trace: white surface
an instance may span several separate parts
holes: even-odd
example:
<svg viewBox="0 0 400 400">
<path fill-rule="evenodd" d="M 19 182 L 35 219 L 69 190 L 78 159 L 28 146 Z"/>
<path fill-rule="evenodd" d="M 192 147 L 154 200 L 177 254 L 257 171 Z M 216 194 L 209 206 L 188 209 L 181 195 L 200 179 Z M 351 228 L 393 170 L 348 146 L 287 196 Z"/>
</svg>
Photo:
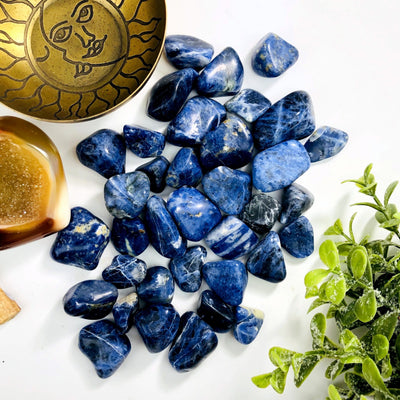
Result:
<svg viewBox="0 0 400 400">
<path fill-rule="evenodd" d="M 322 1 L 222 0 L 167 0 L 168 12 L 167 34 L 189 34 L 213 43 L 216 55 L 227 46 L 232 46 L 239 53 L 245 68 L 245 78 L 243 86 L 259 90 L 273 102 L 294 90 L 307 90 L 313 99 L 317 126 L 330 125 L 348 132 L 350 139 L 348 145 L 340 155 L 325 162 L 313 164 L 299 182 L 313 192 L 316 198 L 314 207 L 306 213 L 315 228 L 316 246 L 321 242 L 323 232 L 337 217 L 348 218 L 354 211 L 347 206 L 361 197 L 350 184 L 340 185 L 341 180 L 360 176 L 365 166 L 373 161 L 375 174 L 382 186 L 398 178 L 399 119 L 400 57 L 399 47 L 400 27 L 398 20 L 400 5 L 399 1 L 347 0 Z M 89 321 L 67 316 L 62 309 L 62 296 L 72 285 L 82 280 L 99 277 L 116 253 L 111 244 L 106 250 L 97 269 L 91 272 L 56 263 L 49 256 L 49 250 L 54 240 L 53 236 L 45 239 L 0 253 L 0 286 L 21 305 L 22 311 L 15 319 L 0 327 L 0 397 L 5 400 L 30 398 L 43 400 L 116 399 L 278 399 L 318 400 L 325 398 L 328 382 L 323 375 L 323 368 L 316 369 L 300 389 L 293 387 L 293 373 L 289 374 L 285 394 L 281 397 L 271 389 L 258 389 L 250 381 L 251 376 L 272 370 L 267 354 L 269 347 L 276 345 L 301 351 L 309 348 L 311 342 L 308 327 L 310 317 L 305 314 L 311 300 L 304 300 L 304 274 L 318 263 L 316 254 L 303 261 L 286 256 L 288 277 L 276 286 L 250 276 L 243 304 L 262 309 L 266 315 L 265 323 L 256 341 L 248 347 L 239 345 L 230 334 L 219 335 L 219 347 L 197 369 L 185 374 L 177 374 L 168 363 L 166 350 L 160 354 L 149 354 L 134 329 L 129 335 L 132 342 L 132 352 L 119 370 L 109 379 L 100 381 L 88 359 L 77 348 L 78 331 Z M 145 106 L 149 88 L 162 76 L 173 69 L 163 56 L 151 80 L 139 95 L 111 114 L 89 122 L 65 125 L 33 121 L 53 139 L 60 151 L 67 175 L 71 206 L 82 205 L 107 221 L 112 221 L 102 202 L 104 179 L 80 164 L 75 155 L 76 144 L 97 129 L 106 127 L 121 131 L 123 124 L 138 124 L 163 131 L 167 125 L 145 117 Z M 250 64 L 250 54 L 255 44 L 266 32 L 275 32 L 296 46 L 300 53 L 299 61 L 281 77 L 274 79 L 260 78 L 253 73 Z M 173 303 L 180 312 L 195 308 L 199 294 L 185 294 L 177 290 Z M 165 264 L 166 260 L 147 250 L 141 257 L 150 265 Z M 128 172 L 144 161 L 129 154 L 127 166 Z M 21 116 L 1 105 L 0 114 Z M 177 150 L 170 148 L 166 154 L 172 154 Z"/>
</svg>

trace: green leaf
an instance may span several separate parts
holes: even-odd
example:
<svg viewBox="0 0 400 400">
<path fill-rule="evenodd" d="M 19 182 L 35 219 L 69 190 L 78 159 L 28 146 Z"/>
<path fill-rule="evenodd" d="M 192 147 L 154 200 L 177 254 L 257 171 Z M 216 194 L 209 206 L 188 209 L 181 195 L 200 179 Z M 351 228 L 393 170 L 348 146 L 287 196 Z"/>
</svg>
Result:
<svg viewBox="0 0 400 400">
<path fill-rule="evenodd" d="M 319 250 L 319 255 L 321 260 L 330 270 L 334 270 L 335 268 L 339 266 L 339 254 L 337 248 L 335 244 L 332 240 L 326 240 L 320 245 Z"/>
<path fill-rule="evenodd" d="M 360 279 L 364 274 L 367 266 L 368 260 L 368 256 L 367 252 L 363 246 L 356 246 L 350 253 L 348 257 L 347 264 L 351 271 L 355 279 Z"/>
<path fill-rule="evenodd" d="M 369 182 L 370 178 L 370 175 L 373 165 L 371 162 L 365 169 L 363 174 L 363 178 L 365 183 Z"/>
<path fill-rule="evenodd" d="M 387 220 L 380 224 L 379 226 L 382 228 L 387 228 L 396 227 L 400 224 L 400 220 L 395 218 L 394 218 Z"/>
<path fill-rule="evenodd" d="M 310 286 L 312 287 L 307 287 L 306 290 L 305 297 L 306 299 L 318 296 L 318 294 L 319 290 L 317 286 Z"/>
<path fill-rule="evenodd" d="M 326 283 L 325 292 L 326 298 L 332 303 L 336 305 L 340 304 L 344 298 L 346 293 L 346 282 L 344 277 L 340 275 L 333 275 Z"/>
<path fill-rule="evenodd" d="M 362 375 L 351 372 L 346 372 L 344 376 L 344 380 L 346 384 L 352 391 L 358 395 L 368 395 L 372 394 L 374 390 L 373 389 L 366 381 L 363 377 Z"/>
<path fill-rule="evenodd" d="M 334 361 L 330 363 L 325 372 L 325 376 L 327 379 L 334 380 L 342 373 L 344 366 L 345 365 L 339 361 L 341 360 L 334 360 Z"/>
<path fill-rule="evenodd" d="M 313 348 L 316 349 L 323 347 L 326 329 L 326 320 L 325 316 L 321 313 L 316 313 L 318 314 L 315 314 L 310 323 L 310 329 L 313 340 Z"/>
<path fill-rule="evenodd" d="M 389 349 L 389 341 L 386 336 L 385 336 L 381 334 L 377 334 L 373 336 L 372 341 L 372 346 L 376 362 L 377 361 L 379 361 L 386 357 L 388 353 Z"/>
<path fill-rule="evenodd" d="M 309 375 L 320 360 L 322 356 L 313 354 L 311 355 L 301 354 L 297 353 L 292 359 L 292 366 L 294 371 L 295 377 L 295 384 L 298 388 L 305 380 Z"/>
<path fill-rule="evenodd" d="M 358 202 L 360 203 L 355 203 L 351 205 L 354 206 L 358 206 L 360 205 L 370 207 L 378 211 L 380 211 L 382 210 L 381 207 L 373 203 L 365 202 Z"/>
<path fill-rule="evenodd" d="M 349 233 L 351 238 L 354 243 L 355 241 L 355 237 L 353 231 L 353 223 L 355 218 L 357 214 L 358 213 L 354 213 L 351 217 L 349 223 Z"/>
<path fill-rule="evenodd" d="M 390 356 L 389 354 L 381 360 L 380 366 L 381 374 L 383 378 L 384 379 L 388 379 L 391 377 L 393 370 L 393 368 L 391 364 Z"/>
<path fill-rule="evenodd" d="M 267 374 L 262 374 L 251 378 L 252 382 L 258 387 L 261 388 L 265 388 L 269 386 L 271 381 L 272 373 L 265 373 Z"/>
<path fill-rule="evenodd" d="M 278 368 L 273 371 L 270 379 L 270 383 L 273 388 L 277 393 L 282 394 L 285 388 L 287 372 L 285 372 Z"/>
<path fill-rule="evenodd" d="M 339 255 L 344 256 L 348 256 L 349 252 L 350 252 L 354 245 L 352 243 L 348 242 L 345 242 L 338 244 L 337 247 L 339 254 Z"/>
<path fill-rule="evenodd" d="M 385 192 L 384 197 L 384 204 L 385 208 L 387 206 L 391 196 L 393 192 L 398 184 L 398 181 L 393 181 L 395 182 L 390 183 Z"/>
<path fill-rule="evenodd" d="M 327 302 L 318 298 L 314 300 L 310 306 L 307 312 L 309 313 L 310 312 L 316 308 L 321 306 L 327 304 Z"/>
<path fill-rule="evenodd" d="M 330 274 L 330 271 L 326 269 L 314 269 L 306 274 L 304 280 L 305 286 L 308 288 L 318 285 L 320 282 Z"/>
<path fill-rule="evenodd" d="M 377 366 L 372 359 L 368 357 L 364 361 L 362 365 L 362 372 L 365 379 L 372 388 L 379 392 L 387 394 L 389 392 L 384 382 Z"/>
<path fill-rule="evenodd" d="M 341 328 L 351 327 L 357 319 L 357 317 L 354 310 L 355 306 L 355 302 L 351 302 L 351 303 L 344 307 L 339 310 L 336 316 L 337 322 L 343 327 Z"/>
<path fill-rule="evenodd" d="M 397 354 L 398 359 L 400 359 L 400 335 L 398 335 L 396 339 L 395 344 L 396 356 Z"/>
<path fill-rule="evenodd" d="M 377 309 L 377 304 L 375 294 L 373 290 L 365 290 L 362 296 L 356 301 L 354 310 L 358 319 L 363 322 L 367 322 L 371 321 L 374 317 L 376 313 Z"/>
<path fill-rule="evenodd" d="M 362 350 L 362 345 L 358 338 L 354 333 L 347 329 L 345 329 L 340 333 L 340 336 L 339 340 L 343 347 L 346 352 L 358 351 Z"/>
<path fill-rule="evenodd" d="M 397 206 L 395 204 L 391 203 L 389 203 L 386 208 L 386 211 L 390 218 L 395 218 L 397 217 L 393 217 L 397 214 Z"/>
<path fill-rule="evenodd" d="M 327 229 L 324 233 L 326 235 L 342 235 L 343 233 L 343 227 L 340 219 L 337 219 L 333 225 Z"/>
<path fill-rule="evenodd" d="M 398 321 L 398 311 L 393 311 L 385 314 L 376 319 L 372 324 L 369 330 L 362 338 L 362 342 L 367 343 L 372 343 L 372 337 L 379 334 L 383 335 L 390 341 L 393 335 L 397 325 Z"/>
<path fill-rule="evenodd" d="M 330 384 L 328 388 L 328 392 L 329 398 L 331 400 L 342 400 L 342 399 L 338 391 L 334 385 L 332 384 Z"/>
<path fill-rule="evenodd" d="M 269 352 L 269 357 L 272 363 L 283 371 L 286 372 L 288 371 L 291 364 L 292 357 L 296 354 L 296 352 L 282 348 L 278 347 L 272 347 Z"/>
<path fill-rule="evenodd" d="M 371 183 L 363 187 L 359 190 L 359 192 L 367 195 L 372 196 L 374 195 L 376 191 L 377 183 L 375 182 L 371 182 Z"/>
</svg>

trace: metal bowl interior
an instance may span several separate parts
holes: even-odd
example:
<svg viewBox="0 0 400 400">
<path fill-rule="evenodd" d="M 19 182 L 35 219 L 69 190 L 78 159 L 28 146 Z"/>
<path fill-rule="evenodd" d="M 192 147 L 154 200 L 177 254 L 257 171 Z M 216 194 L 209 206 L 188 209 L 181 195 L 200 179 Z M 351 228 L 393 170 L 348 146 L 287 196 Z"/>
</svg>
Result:
<svg viewBox="0 0 400 400">
<path fill-rule="evenodd" d="M 165 38 L 166 18 L 165 0 L 24 0 L 0 1 L 0 101 L 6 106 L 35 118 L 52 121 L 79 121 L 94 118 L 110 111 L 136 94 L 150 77 L 161 55 Z"/>
</svg>

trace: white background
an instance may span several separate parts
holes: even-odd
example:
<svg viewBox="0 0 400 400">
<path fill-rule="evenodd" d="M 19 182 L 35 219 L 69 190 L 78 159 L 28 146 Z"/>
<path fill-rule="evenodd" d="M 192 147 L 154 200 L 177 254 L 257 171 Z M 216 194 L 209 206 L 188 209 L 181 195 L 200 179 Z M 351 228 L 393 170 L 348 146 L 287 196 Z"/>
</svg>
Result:
<svg viewBox="0 0 400 400">
<path fill-rule="evenodd" d="M 315 204 L 306 214 L 314 225 L 316 246 L 323 240 L 323 231 L 338 218 L 348 219 L 354 210 L 347 206 L 352 202 L 365 199 L 349 184 L 340 184 L 344 179 L 359 177 L 368 163 L 372 162 L 382 192 L 385 185 L 399 177 L 398 163 L 400 126 L 399 118 L 400 58 L 400 2 L 396 0 L 334 0 L 330 1 L 240 0 L 168 0 L 167 34 L 187 34 L 199 37 L 214 45 L 215 55 L 229 45 L 241 56 L 245 70 L 244 87 L 257 89 L 274 103 L 293 90 L 307 90 L 313 99 L 317 126 L 329 125 L 349 132 L 349 144 L 336 158 L 315 164 L 298 182 L 315 194 Z M 54 240 L 53 236 L 0 253 L 0 286 L 21 305 L 22 310 L 16 318 L 0 327 L 0 397 L 5 400 L 30 398 L 43 400 L 120 399 L 278 399 L 319 400 L 325 398 L 328 382 L 323 375 L 326 364 L 316 369 L 300 389 L 293 387 L 293 373 L 289 374 L 285 394 L 281 397 L 271 389 L 258 389 L 249 381 L 252 376 L 272 370 L 267 354 L 270 347 L 276 345 L 300 351 L 308 350 L 311 342 L 308 326 L 311 316 L 305 314 L 311 300 L 304 300 L 304 274 L 318 264 L 317 252 L 305 260 L 297 260 L 285 254 L 288 274 L 286 280 L 276 286 L 250 276 L 243 304 L 262 309 L 266 315 L 264 326 L 254 343 L 246 347 L 236 342 L 231 334 L 219 335 L 219 346 L 196 370 L 180 375 L 168 363 L 166 350 L 159 354 L 149 354 L 134 328 L 129 334 L 132 344 L 131 353 L 119 370 L 108 380 L 99 380 L 89 360 L 77 349 L 78 332 L 88 321 L 66 315 L 62 308 L 62 296 L 74 284 L 85 279 L 98 278 L 117 252 L 109 245 L 97 269 L 88 271 L 56 263 L 48 255 Z M 162 131 L 167 125 L 144 116 L 149 89 L 162 75 L 174 71 L 163 55 L 155 72 L 146 87 L 134 98 L 112 113 L 94 121 L 72 124 L 55 124 L 32 120 L 50 136 L 59 148 L 67 175 L 71 206 L 84 206 L 110 224 L 111 219 L 102 203 L 104 178 L 79 163 L 75 154 L 76 144 L 99 128 L 108 128 L 121 131 L 124 124 L 136 124 Z M 297 47 L 300 54 L 298 62 L 282 76 L 274 79 L 262 78 L 253 73 L 250 63 L 252 50 L 260 38 L 268 32 L 275 32 Z M 177 290 L 173 303 L 180 313 L 196 307 L 198 294 L 188 295 Z M 166 265 L 166 260 L 149 249 L 138 258 L 145 259 L 149 266 Z M 128 171 L 146 161 L 129 154 L 127 164 Z M 0 115 L 20 115 L 0 105 Z M 171 146 L 166 152 L 169 157 L 177 150 Z"/>
</svg>

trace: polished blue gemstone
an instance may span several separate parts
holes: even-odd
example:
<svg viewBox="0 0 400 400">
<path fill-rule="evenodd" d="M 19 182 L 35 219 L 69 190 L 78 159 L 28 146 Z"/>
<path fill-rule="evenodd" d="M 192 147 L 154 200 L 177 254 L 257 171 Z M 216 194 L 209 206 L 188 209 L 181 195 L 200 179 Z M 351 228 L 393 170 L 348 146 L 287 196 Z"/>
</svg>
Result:
<svg viewBox="0 0 400 400">
<path fill-rule="evenodd" d="M 235 318 L 235 323 L 234 327 L 233 332 L 235 338 L 239 343 L 247 345 L 254 341 L 258 334 L 260 330 L 264 320 L 264 313 L 260 310 L 253 309 L 245 307 L 238 306 L 236 309 Z"/>
<path fill-rule="evenodd" d="M 172 73 L 165 76 L 158 81 L 151 90 L 147 110 L 148 114 L 156 120 L 165 121 L 170 121 L 177 115 L 190 93 L 197 78 L 198 74 L 193 68 L 187 68 Z"/>
<path fill-rule="evenodd" d="M 171 187 L 175 188 L 179 188 L 183 186 L 191 186 L 195 187 L 199 184 L 203 175 L 201 167 L 197 157 L 193 149 L 186 147 L 180 149 L 171 163 L 167 173 L 166 180 L 166 184 Z"/>
<path fill-rule="evenodd" d="M 212 201 L 225 213 L 231 215 L 239 214 L 250 199 L 252 186 L 251 183 L 251 178 L 248 173 L 238 170 L 234 170 L 228 167 L 220 166 L 205 174 L 202 180 L 203 189 L 208 198 Z"/>
<path fill-rule="evenodd" d="M 259 92 L 255 90 L 251 89 L 243 89 L 229 100 L 225 103 L 225 107 L 228 112 L 233 113 L 239 116 L 249 123 L 253 122 L 261 116 L 271 106 L 271 102 L 264 96 Z"/>
<path fill-rule="evenodd" d="M 167 141 L 178 146 L 192 146 L 199 145 L 207 132 L 216 128 L 226 116 L 226 111 L 223 105 L 212 99 L 200 96 L 196 96 L 188 100 L 182 109 L 174 119 L 169 124 L 167 128 Z"/>
<path fill-rule="evenodd" d="M 79 334 L 79 348 L 90 360 L 93 364 L 97 373 L 100 378 L 108 378 L 117 370 L 128 355 L 131 349 L 131 345 L 127 336 L 119 332 L 115 324 L 108 320 L 100 320 L 92 323 L 82 328 Z"/>
<path fill-rule="evenodd" d="M 139 217 L 133 218 L 135 219 L 125 218 L 120 219 L 114 217 L 111 234 L 111 239 L 114 246 L 119 253 L 132 256 L 137 256 L 143 252 L 148 246 L 149 240 L 144 223 Z"/>
<path fill-rule="evenodd" d="M 180 327 L 176 339 L 170 348 L 168 356 L 170 364 L 179 372 L 186 372 L 192 370 L 214 350 L 219 342 L 216 334 L 207 323 L 202 320 L 196 313 L 190 311 L 183 314 L 181 317 Z"/>
<path fill-rule="evenodd" d="M 314 237 L 313 228 L 309 220 L 304 216 L 300 216 L 299 218 L 287 225 L 283 227 L 279 233 L 280 238 L 282 247 L 290 254 L 294 257 L 299 258 L 305 258 L 309 256 L 313 253 L 314 249 Z"/>
<path fill-rule="evenodd" d="M 73 316 L 78 316 L 87 319 L 101 319 L 111 312 L 113 306 L 118 296 L 118 290 L 113 284 L 100 280 L 85 280 L 71 287 L 64 296 L 63 301 L 64 309 L 67 314 Z"/>
<path fill-rule="evenodd" d="M 239 168 L 244 166 L 250 162 L 252 158 L 252 154 L 254 146 L 252 136 L 244 121 L 241 118 L 231 114 L 214 130 L 207 133 L 204 138 L 200 148 L 200 160 L 202 165 L 205 169 L 209 170 L 221 165 L 233 168 Z"/>
<path fill-rule="evenodd" d="M 273 283 L 277 283 L 285 279 L 286 275 L 286 269 L 284 259 L 281 248 L 278 234 L 276 232 L 272 231 L 265 236 L 251 252 L 247 261 L 246 266 L 247 270 L 252 274 L 260 278 Z"/>
<path fill-rule="evenodd" d="M 150 352 L 155 353 L 161 352 L 171 344 L 175 337 L 179 328 L 180 317 L 178 313 L 171 304 L 149 304 L 137 312 L 135 316 L 135 325 L 146 347 Z"/>
<path fill-rule="evenodd" d="M 297 61 L 299 56 L 298 50 L 292 45 L 274 33 L 267 33 L 257 44 L 253 52 L 252 59 L 252 66 L 255 72 L 264 77 L 277 77 L 281 75 Z"/>
<path fill-rule="evenodd" d="M 323 160 L 331 157 L 336 155 L 344 148 L 348 141 L 348 137 L 347 133 L 337 129 L 327 126 L 322 126 L 315 131 L 308 139 L 304 145 L 305 148 L 310 156 L 311 162 L 315 162 Z"/>
<path fill-rule="evenodd" d="M 145 173 L 148 177 L 150 182 L 150 190 L 155 193 L 161 193 L 164 189 L 166 185 L 165 180 L 166 175 L 170 164 L 168 160 L 163 156 L 158 156 L 153 160 L 138 167 L 135 171 L 140 171 Z"/>
<path fill-rule="evenodd" d="M 284 141 L 292 139 L 301 139 L 310 135 L 314 132 L 315 126 L 314 112 L 310 96 L 305 91 L 296 91 L 289 94 L 274 104 L 262 115 L 254 123 L 252 127 L 252 132 L 255 145 L 258 149 L 263 150 Z"/>
<path fill-rule="evenodd" d="M 51 249 L 51 255 L 54 260 L 58 262 L 82 268 L 88 270 L 92 270 L 96 268 L 103 253 L 110 239 L 110 230 L 103 221 L 84 208 L 80 207 L 75 207 L 71 209 L 71 218 L 68 226 L 58 233 Z"/>
<path fill-rule="evenodd" d="M 270 192 L 282 189 L 292 183 L 305 172 L 310 168 L 310 160 L 307 152 L 302 144 L 296 140 L 290 140 L 267 149 L 257 154 L 254 159 L 252 171 L 253 177 L 253 184 L 255 188 L 263 192 Z"/>
<path fill-rule="evenodd" d="M 221 214 L 217 207 L 207 198 L 195 188 L 187 187 L 182 187 L 171 193 L 167 202 L 167 207 L 176 222 L 181 233 L 187 240 L 196 241 L 202 240 L 221 219 Z"/>
<path fill-rule="evenodd" d="M 294 221 L 299 217 L 313 205 L 314 199 L 314 195 L 305 188 L 295 183 L 285 188 L 284 188 L 282 196 L 282 210 L 280 218 L 280 222 L 285 225 Z"/>
<path fill-rule="evenodd" d="M 206 249 L 202 246 L 195 246 L 187 249 L 187 251 L 181 256 L 176 257 L 170 260 L 169 267 L 175 281 L 180 289 L 185 292 L 195 292 L 201 287 L 202 279 L 201 270 L 207 255 Z"/>
<path fill-rule="evenodd" d="M 146 158 L 151 157 L 160 156 L 165 146 L 165 136 L 161 133 L 157 131 L 145 129 L 137 126 L 126 125 L 123 127 L 123 131 L 127 148 L 133 152 L 137 156 L 142 158 Z"/>
<path fill-rule="evenodd" d="M 167 258 L 172 258 L 183 254 L 186 249 L 186 240 L 183 239 L 172 217 L 166 207 L 164 200 L 160 197 L 154 195 L 147 201 L 146 216 L 146 223 L 149 229 L 150 241 L 158 253 Z"/>
<path fill-rule="evenodd" d="M 138 297 L 136 292 L 134 292 L 122 298 L 117 300 L 113 307 L 112 312 L 115 323 L 121 333 L 126 333 L 132 327 L 135 313 L 138 309 L 139 305 Z"/>
<path fill-rule="evenodd" d="M 205 263 L 202 270 L 204 280 L 213 291 L 227 304 L 234 306 L 241 304 L 248 279 L 247 276 L 247 271 L 245 266 L 240 260 L 220 260 L 222 261 L 209 262 Z"/>
<path fill-rule="evenodd" d="M 104 187 L 104 196 L 106 208 L 111 215 L 117 218 L 133 218 L 138 216 L 142 211 L 145 206 L 150 193 L 150 183 L 149 179 L 145 173 L 138 171 L 112 176 L 106 183 Z"/>
<path fill-rule="evenodd" d="M 161 266 L 155 266 L 150 268 L 149 267 L 147 274 L 145 278 L 137 287 L 137 291 L 139 298 L 147 303 L 159 304 L 167 303 L 171 303 L 174 293 L 174 283 L 173 278 L 170 271 L 166 268 Z"/>
</svg>

